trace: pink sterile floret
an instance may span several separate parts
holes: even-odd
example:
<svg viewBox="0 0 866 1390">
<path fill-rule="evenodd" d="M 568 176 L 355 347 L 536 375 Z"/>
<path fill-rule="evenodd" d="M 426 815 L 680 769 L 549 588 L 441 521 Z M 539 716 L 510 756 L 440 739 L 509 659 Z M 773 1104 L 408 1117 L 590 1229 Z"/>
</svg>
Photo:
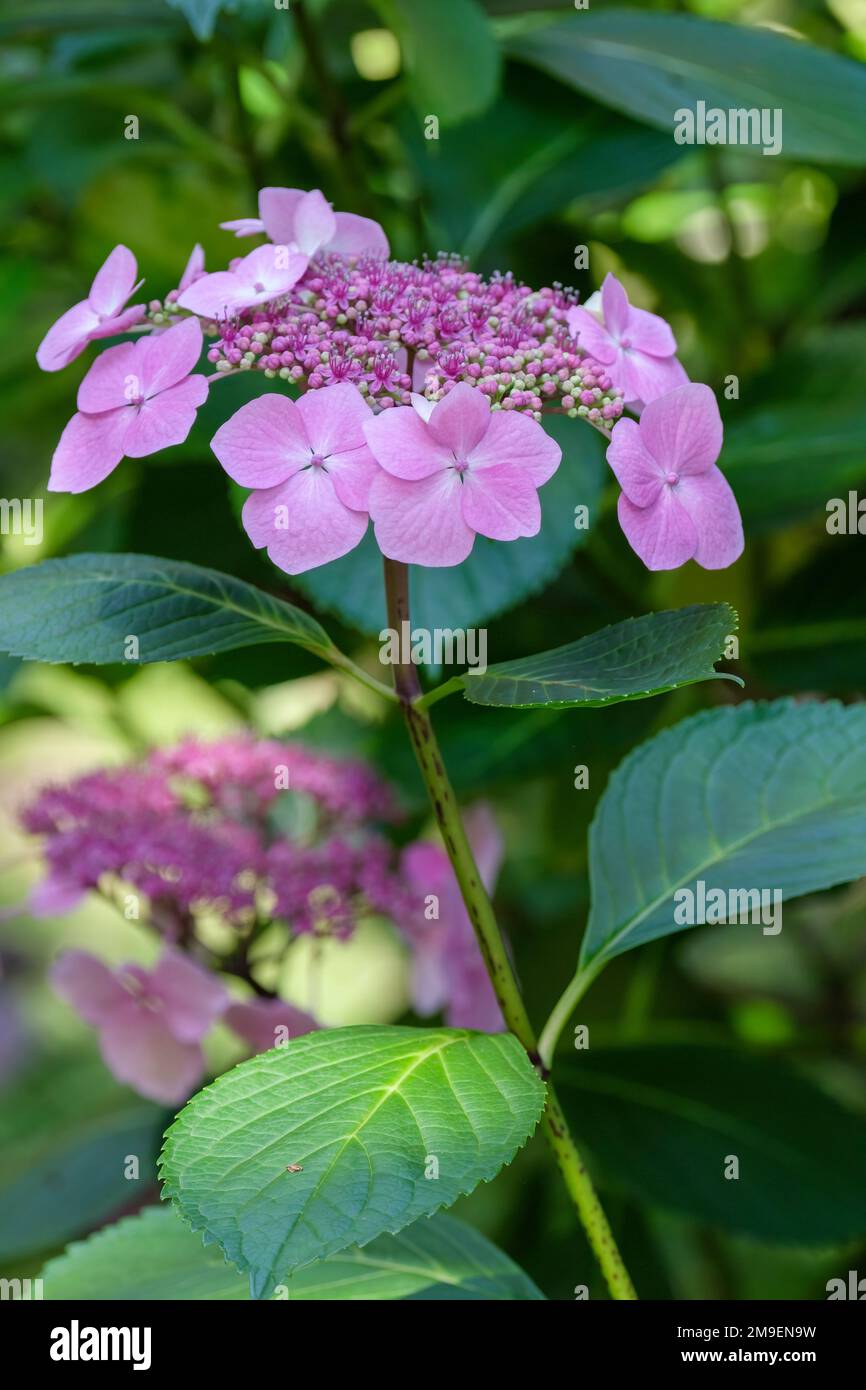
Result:
<svg viewBox="0 0 866 1390">
<path fill-rule="evenodd" d="M 389 243 L 381 226 L 373 220 L 350 213 L 335 213 L 320 190 L 307 191 L 280 187 L 270 187 L 260 190 L 258 198 L 260 218 L 240 218 L 219 225 L 241 237 L 264 232 L 272 242 L 292 245 L 311 258 L 320 250 L 345 255 L 369 254 L 383 256 L 389 255 Z"/>
<path fill-rule="evenodd" d="M 134 255 L 124 245 L 118 245 L 112 251 L 95 276 L 87 298 L 66 311 L 50 328 L 37 349 L 36 357 L 39 366 L 46 371 L 59 370 L 77 358 L 91 340 L 113 336 L 124 332 L 143 318 L 147 307 L 143 304 L 123 308 L 137 287 L 136 283 L 137 267 Z"/>
<path fill-rule="evenodd" d="M 196 319 L 188 319 L 153 337 L 107 349 L 95 362 L 80 385 L 77 400 L 79 411 L 66 425 L 53 457 L 48 490 L 79 493 L 104 481 L 124 456 L 139 458 L 185 441 L 209 389 L 203 375 L 190 375 L 201 354 L 202 331 Z"/>
<path fill-rule="evenodd" d="M 744 543 L 742 523 L 734 494 L 716 462 L 722 447 L 722 423 L 714 394 L 707 385 L 686 383 L 646 406 L 639 422 L 623 419 L 616 423 L 606 457 L 623 489 L 618 505 L 619 522 L 632 548 L 651 571 L 676 568 L 691 558 L 708 570 L 729 567 L 742 552 Z"/>
<path fill-rule="evenodd" d="M 211 447 L 228 474 L 240 485 L 254 489 L 243 508 L 242 523 L 256 548 L 266 547 L 269 557 L 286 572 L 294 575 L 344 555 L 359 543 L 367 529 L 369 492 L 379 469 L 364 439 L 364 425 L 371 413 L 356 387 L 344 383 L 304 395 L 298 402 L 276 395 L 265 395 L 243 406 L 215 435 Z"/>
<path fill-rule="evenodd" d="M 114 970 L 84 951 L 71 951 L 62 955 L 54 965 L 51 978 L 55 989 L 98 1032 L 103 1059 L 111 1072 L 141 1094 L 164 1104 L 180 1104 L 199 1083 L 205 1072 L 201 1041 L 229 1003 L 229 996 L 217 978 L 171 947 L 151 972 L 131 963 Z"/>
<path fill-rule="evenodd" d="M 593 295 L 585 306 L 573 306 L 568 313 L 568 328 L 581 348 L 608 369 L 611 377 L 622 390 L 627 404 L 633 408 L 638 408 L 687 381 L 687 374 L 676 357 L 676 340 L 667 322 L 659 316 L 632 306 L 624 288 L 616 277 L 608 272 L 599 294 Z"/>
<path fill-rule="evenodd" d="M 235 262 L 229 270 L 200 275 L 184 288 L 177 298 L 178 306 L 209 320 L 227 319 L 243 310 L 278 300 L 289 293 L 305 273 L 308 263 L 307 255 L 290 246 L 269 244 L 257 248 L 247 256 Z"/>
<path fill-rule="evenodd" d="M 430 566 L 458 565 L 472 550 L 476 533 L 501 541 L 536 535 L 542 521 L 537 489 L 553 475 L 561 459 L 561 449 L 532 418 L 517 412 L 493 411 L 488 397 L 465 383 L 459 383 L 435 405 L 416 396 L 411 406 L 393 408 L 367 420 L 363 432 L 381 470 L 370 487 L 369 506 L 380 550 L 391 559 Z"/>
</svg>

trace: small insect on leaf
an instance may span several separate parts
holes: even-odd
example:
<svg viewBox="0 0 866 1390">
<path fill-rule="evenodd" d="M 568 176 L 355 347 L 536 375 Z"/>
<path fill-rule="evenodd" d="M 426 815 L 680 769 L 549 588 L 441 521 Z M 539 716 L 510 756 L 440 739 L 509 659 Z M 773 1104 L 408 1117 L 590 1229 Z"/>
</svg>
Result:
<svg viewBox="0 0 866 1390">
<path fill-rule="evenodd" d="M 294 1173 L 298 1172 L 303 1171 L 302 1165 L 296 1164 L 289 1164 L 286 1168 L 287 1173 L 288 1172 Z"/>
</svg>

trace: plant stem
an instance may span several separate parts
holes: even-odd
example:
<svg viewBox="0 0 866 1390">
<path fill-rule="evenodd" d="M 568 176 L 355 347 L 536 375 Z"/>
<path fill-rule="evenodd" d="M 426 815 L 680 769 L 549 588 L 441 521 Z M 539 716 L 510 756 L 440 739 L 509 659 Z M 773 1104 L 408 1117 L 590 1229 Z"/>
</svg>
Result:
<svg viewBox="0 0 866 1390">
<path fill-rule="evenodd" d="M 577 971 L 555 1006 L 542 1030 L 538 1045 L 539 1055 L 545 1068 L 551 1068 L 553 1055 L 560 1035 L 576 1006 L 596 976 L 600 967 Z"/>
<path fill-rule="evenodd" d="M 514 970 L 497 923 L 492 903 L 481 879 L 427 710 L 421 705 L 422 693 L 416 667 L 410 663 L 394 665 L 394 684 L 421 774 L 492 984 L 508 1028 L 516 1036 L 541 1074 L 547 1076 Z M 633 1299 L 637 1297 L 589 1175 L 571 1135 L 553 1086 L 547 1079 L 547 1099 L 541 1124 L 613 1299 Z M 385 583 L 389 626 L 400 632 L 402 622 L 409 621 L 408 568 L 403 564 L 385 559 Z"/>
</svg>

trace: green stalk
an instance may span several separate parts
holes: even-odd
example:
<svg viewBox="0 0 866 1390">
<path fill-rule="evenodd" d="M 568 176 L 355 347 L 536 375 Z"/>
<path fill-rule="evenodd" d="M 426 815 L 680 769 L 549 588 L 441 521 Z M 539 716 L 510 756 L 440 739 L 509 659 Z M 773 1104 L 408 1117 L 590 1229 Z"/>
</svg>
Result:
<svg viewBox="0 0 866 1390">
<path fill-rule="evenodd" d="M 394 666 L 394 684 L 415 755 L 451 863 L 489 975 L 505 1021 L 546 1080 L 547 1074 L 511 962 L 498 926 L 491 900 L 482 882 L 426 708 L 415 666 L 410 663 Z M 568 1128 L 552 1083 L 547 1079 L 547 1101 L 542 1120 L 543 1129 L 613 1299 L 630 1300 L 637 1296 L 589 1175 Z M 404 564 L 385 559 L 385 583 L 389 626 L 398 632 L 409 619 L 408 569 Z"/>
</svg>

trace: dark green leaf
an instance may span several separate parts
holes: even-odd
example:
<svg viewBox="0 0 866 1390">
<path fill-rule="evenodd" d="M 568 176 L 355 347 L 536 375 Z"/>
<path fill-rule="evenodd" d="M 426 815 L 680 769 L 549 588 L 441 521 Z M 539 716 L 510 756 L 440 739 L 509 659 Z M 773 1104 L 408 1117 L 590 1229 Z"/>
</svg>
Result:
<svg viewBox="0 0 866 1390">
<path fill-rule="evenodd" d="M 290 1275 L 277 1298 L 292 1300 L 362 1301 L 419 1300 L 538 1300 L 544 1297 L 531 1280 L 502 1252 L 476 1230 L 442 1213 L 422 1219 L 398 1234 L 378 1237 L 362 1250 L 356 1246 Z M 150 1208 L 71 1246 L 42 1270 L 45 1299 L 110 1301 L 185 1300 L 249 1300 L 249 1280 L 226 1262 L 215 1246 L 205 1246 L 170 1207 Z"/>
<path fill-rule="evenodd" d="M 577 1138 L 585 1141 L 606 1171 L 641 1201 L 684 1213 L 724 1229 L 769 1241 L 795 1244 L 826 1244 L 848 1241 L 866 1233 L 866 1123 L 779 1060 L 713 1047 L 690 1044 L 594 1049 L 578 1054 L 557 1073 L 557 1085 Z M 733 1171 L 731 1159 L 738 1160 L 739 1177 L 725 1176 Z"/>
<path fill-rule="evenodd" d="M 742 25 L 717 23 L 693 16 L 614 9 L 603 13 L 581 14 L 521 36 L 510 45 L 515 56 L 528 61 L 604 103 L 673 133 L 676 111 L 703 101 L 707 108 L 782 110 L 782 151 L 786 156 L 857 165 L 866 164 L 866 145 L 862 116 L 866 103 L 866 72 L 858 63 L 818 49 L 808 42 Z"/>
<path fill-rule="evenodd" d="M 27 567 L 0 579 L 0 650 L 12 655 L 50 663 L 114 663 L 129 658 L 128 638 L 137 638 L 138 649 L 132 658 L 142 663 L 189 658 L 262 643 L 288 641 L 325 656 L 335 650 L 318 622 L 293 606 L 227 575 L 187 563 L 137 555 L 79 555 Z"/>
<path fill-rule="evenodd" d="M 554 650 L 488 667 L 485 673 L 468 672 L 462 677 L 466 698 L 478 704 L 517 707 L 600 707 L 625 700 L 642 699 L 706 679 L 739 679 L 714 669 L 713 663 L 721 657 L 728 635 L 736 631 L 737 615 L 726 603 L 694 606 L 630 619 Z"/>
</svg>

